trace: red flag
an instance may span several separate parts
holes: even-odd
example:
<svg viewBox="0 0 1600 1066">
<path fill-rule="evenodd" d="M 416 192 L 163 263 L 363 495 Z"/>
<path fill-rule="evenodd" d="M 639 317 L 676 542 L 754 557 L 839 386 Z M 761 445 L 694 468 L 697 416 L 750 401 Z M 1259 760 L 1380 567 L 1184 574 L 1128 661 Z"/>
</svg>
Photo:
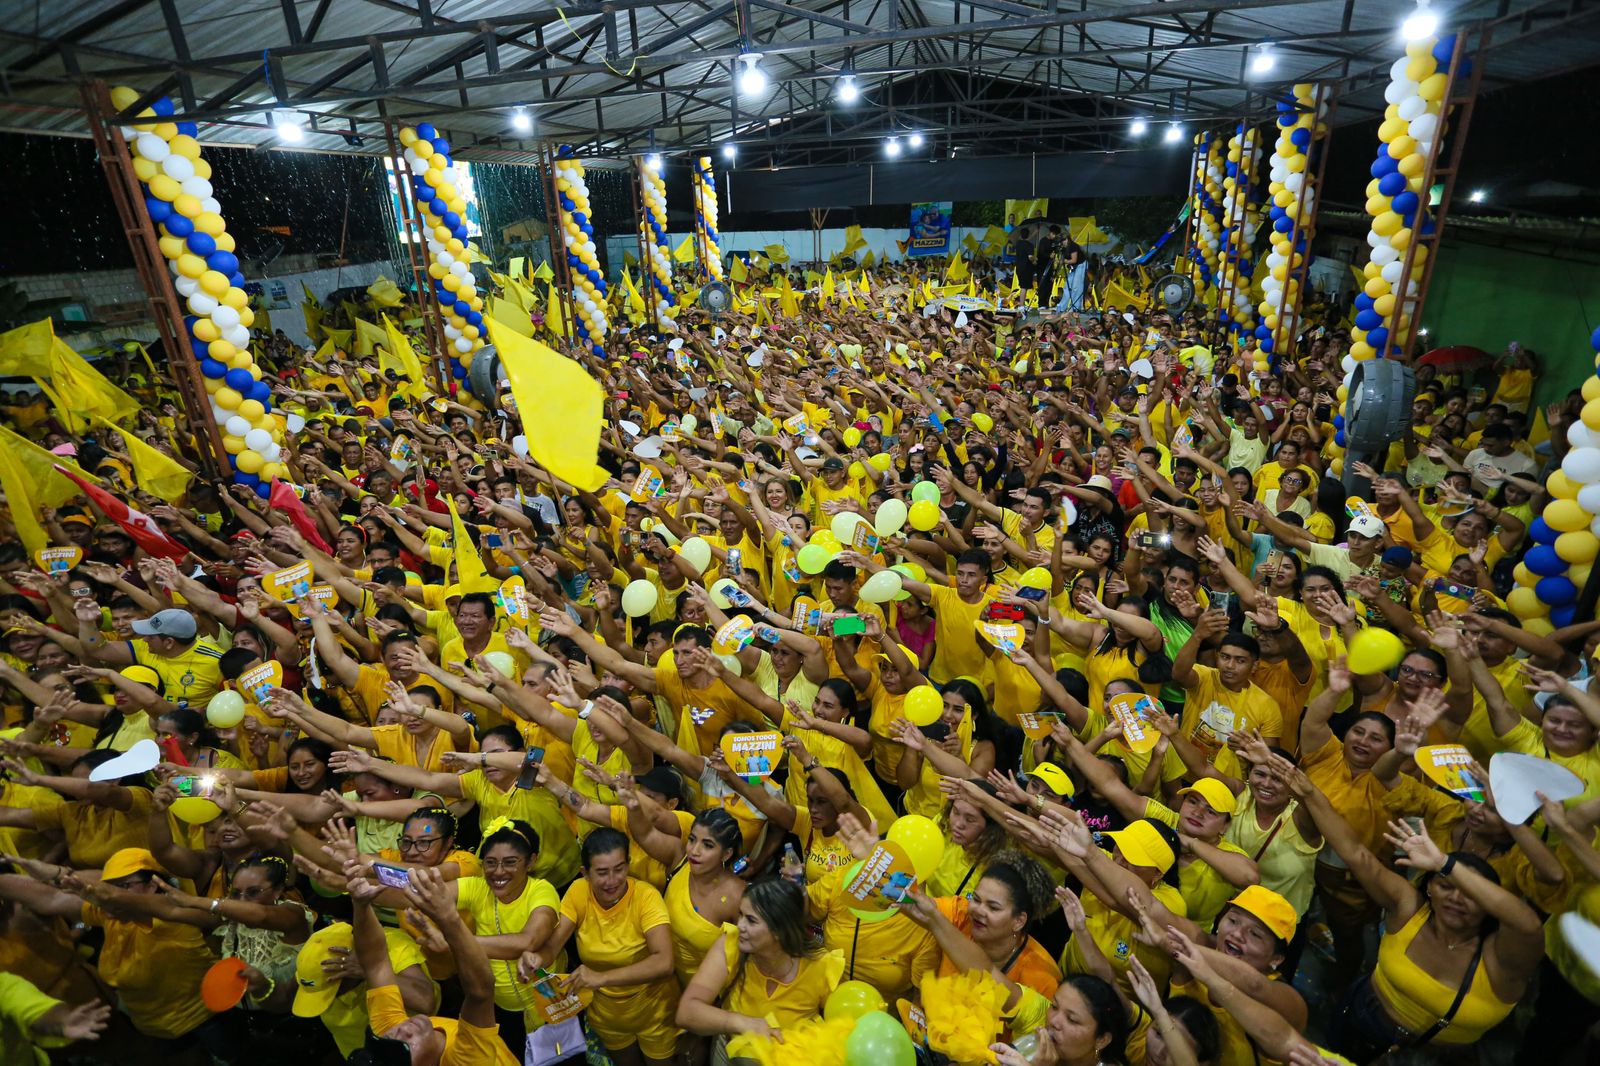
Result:
<svg viewBox="0 0 1600 1066">
<path fill-rule="evenodd" d="M 78 485 L 96 506 L 109 518 L 118 524 L 138 546 L 152 556 L 160 556 L 180 560 L 190 554 L 190 548 L 171 537 L 152 519 L 142 512 L 132 508 L 120 498 L 84 480 L 67 468 L 56 464 L 55 469 Z"/>
<path fill-rule="evenodd" d="M 277 478 L 273 478 L 269 500 L 269 507 L 286 513 L 295 527 L 308 542 L 325 554 L 332 555 L 333 550 L 322 537 L 317 527 L 304 506 L 302 501 L 288 484 Z"/>
</svg>

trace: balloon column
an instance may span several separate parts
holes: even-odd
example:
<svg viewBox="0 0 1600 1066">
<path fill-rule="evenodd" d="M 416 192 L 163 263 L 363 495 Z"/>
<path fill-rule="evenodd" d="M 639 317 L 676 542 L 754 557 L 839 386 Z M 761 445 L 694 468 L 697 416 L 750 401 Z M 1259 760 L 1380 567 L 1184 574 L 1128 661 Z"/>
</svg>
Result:
<svg viewBox="0 0 1600 1066">
<path fill-rule="evenodd" d="M 424 232 L 429 261 L 427 269 L 442 316 L 452 375 L 457 379 L 464 378 L 475 351 L 485 345 L 484 303 L 470 269 L 470 253 L 468 249 L 467 205 L 459 189 L 450 154 L 450 145 L 429 122 L 403 128 L 398 132 Z"/>
<path fill-rule="evenodd" d="M 1254 243 L 1261 220 L 1261 187 L 1259 181 L 1260 131 L 1241 125 L 1228 141 L 1223 181 L 1222 216 L 1226 226 L 1219 254 L 1218 274 L 1219 300 L 1218 315 L 1224 325 L 1235 334 L 1254 330 L 1255 311 L 1249 295 L 1254 267 Z"/>
<path fill-rule="evenodd" d="M 1454 35 L 1410 42 L 1405 55 L 1394 63 L 1385 96 L 1388 104 L 1378 132 L 1380 143 L 1366 191 L 1366 211 L 1372 218 L 1367 239 L 1372 254 L 1363 271 L 1365 282 L 1355 301 L 1355 325 L 1351 332 L 1352 344 L 1345 367 L 1347 384 L 1355 363 L 1378 356 L 1400 354 L 1413 323 L 1406 306 L 1421 290 L 1417 279 L 1428 257 L 1428 246 L 1416 239 L 1433 234 L 1434 222 L 1427 210 L 1426 170 L 1435 142 L 1444 132 L 1443 106 L 1450 82 L 1448 67 L 1454 51 Z M 1403 273 L 1408 275 L 1405 293 L 1397 292 Z"/>
<path fill-rule="evenodd" d="M 697 242 L 704 276 L 711 280 L 722 280 L 723 273 L 717 224 L 718 214 L 717 191 L 710 157 L 701 156 L 697 159 L 693 174 L 693 190 L 695 205 L 695 226 L 700 238 Z"/>
<path fill-rule="evenodd" d="M 1191 208 L 1193 243 L 1190 253 L 1196 295 L 1200 294 L 1215 281 L 1219 250 L 1221 246 L 1221 206 L 1222 182 L 1224 178 L 1221 140 L 1209 132 L 1196 135 L 1195 143 L 1198 147 Z"/>
<path fill-rule="evenodd" d="M 147 213 L 160 232 L 159 248 L 176 274 L 173 285 L 191 312 L 183 318 L 194 356 L 198 361 L 235 481 L 267 498 L 272 477 L 284 477 L 288 469 L 279 461 L 285 421 L 272 412 L 271 392 L 250 352 L 250 327 L 254 322 L 233 236 L 228 233 L 210 182 L 211 166 L 202 157 L 195 123 L 159 121 L 177 111 L 171 98 L 164 96 L 139 116 L 158 119 L 124 128 Z M 124 110 L 142 96 L 131 87 L 117 87 L 110 94 L 113 105 Z"/>
<path fill-rule="evenodd" d="M 603 344 L 608 328 L 605 306 L 607 286 L 599 265 L 593 234 L 592 217 L 584 169 L 570 145 L 561 145 L 554 164 L 559 203 L 559 222 L 565 234 L 566 256 L 572 280 L 572 295 L 578 335 L 589 343 L 596 355 L 605 358 Z"/>
<path fill-rule="evenodd" d="M 656 322 L 661 329 L 669 331 L 676 329 L 673 313 L 675 298 L 672 282 L 672 256 L 667 231 L 666 194 L 664 181 L 658 168 L 646 164 L 639 167 L 639 176 L 644 211 L 640 223 L 641 234 L 647 249 L 650 280 L 656 291 Z"/>
<path fill-rule="evenodd" d="M 1566 429 L 1569 448 L 1560 466 L 1545 482 L 1552 500 L 1528 528 L 1533 545 L 1514 572 L 1517 586 L 1507 597 L 1507 605 L 1522 621 L 1524 629 L 1543 635 L 1577 622 L 1577 602 L 1600 551 L 1600 441 L 1600 328 L 1590 338 L 1596 353 L 1596 375 L 1588 376 L 1580 390 L 1584 403 L 1579 419 Z"/>
<path fill-rule="evenodd" d="M 1312 258 L 1308 250 L 1316 208 L 1316 193 L 1308 157 L 1313 141 L 1327 135 L 1326 106 L 1319 101 L 1317 85 L 1302 83 L 1277 104 L 1279 132 L 1270 164 L 1268 192 L 1272 205 L 1270 210 L 1272 251 L 1267 256 L 1268 275 L 1262 281 L 1263 299 L 1258 308 L 1263 322 L 1256 326 L 1253 359 L 1257 373 L 1264 373 L 1273 354 L 1287 352 L 1292 344 L 1300 296 Z M 1342 429 L 1343 415 L 1337 417 Z"/>
</svg>

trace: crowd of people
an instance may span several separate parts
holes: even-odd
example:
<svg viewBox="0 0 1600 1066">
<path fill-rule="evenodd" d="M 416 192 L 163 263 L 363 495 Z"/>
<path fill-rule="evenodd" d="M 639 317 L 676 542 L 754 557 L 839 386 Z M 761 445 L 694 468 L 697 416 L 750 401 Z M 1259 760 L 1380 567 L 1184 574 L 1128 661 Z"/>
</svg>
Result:
<svg viewBox="0 0 1600 1066">
<path fill-rule="evenodd" d="M 1031 316 L 908 314 L 887 271 L 860 309 L 808 300 L 794 321 L 681 311 L 676 340 L 634 327 L 582 358 L 606 392 L 602 489 L 585 492 L 540 466 L 539 432 L 506 401 L 379 371 L 378 360 L 262 345 L 276 408 L 305 422 L 282 451 L 296 490 L 272 501 L 204 472 L 196 417 L 131 363 L 120 380 L 145 406 L 127 429 L 73 433 L 42 400 L 5 412 L 20 434 L 70 459 L 153 525 L 135 529 L 81 496 L 35 515 L 55 546 L 82 549 L 65 569 L 41 569 L 9 529 L 1 548 L 0 1063 L 80 1056 L 124 1063 L 404 1062 L 424 1065 L 780 1061 L 787 1041 L 867 1004 L 903 1020 L 923 1062 L 1143 1066 L 1594 1061 L 1600 977 L 1561 916 L 1600 918 L 1600 694 L 1592 690 L 1600 622 L 1534 633 L 1504 603 L 1578 395 L 1532 413 L 1550 432 L 1529 442 L 1534 372 L 1526 355 L 1447 373 L 1420 366 L 1411 424 L 1370 469 L 1371 499 L 1352 499 L 1339 480 L 1334 401 L 1349 334 L 1325 321 L 1264 377 L 1207 343 L 1201 319 L 1152 312 Z M 1486 767 L 1502 751 L 1535 756 L 1577 774 L 1582 793 L 1502 818 Z M 867 903 L 849 890 L 887 845 L 924 828 L 912 887 Z M 160 499 L 134 477 L 126 437 L 135 435 L 196 472 L 183 499 Z M 1417 754 L 1454 744 L 1464 788 L 1444 788 Z M 1380 630 L 1396 649 L 1383 663 L 1353 652 Z M 968 1028 L 988 1036 L 978 1054 L 947 1035 Z M 763 762 L 733 755 L 777 733 Z"/>
</svg>

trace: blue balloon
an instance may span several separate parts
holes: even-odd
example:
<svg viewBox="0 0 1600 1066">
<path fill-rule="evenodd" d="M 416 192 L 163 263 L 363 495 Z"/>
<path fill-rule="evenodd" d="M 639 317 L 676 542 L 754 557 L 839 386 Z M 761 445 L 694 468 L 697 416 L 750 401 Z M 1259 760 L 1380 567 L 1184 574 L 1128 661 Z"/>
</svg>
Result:
<svg viewBox="0 0 1600 1066">
<path fill-rule="evenodd" d="M 257 382 L 247 369 L 229 369 L 225 375 L 226 386 L 244 394 L 248 394 Z"/>
<path fill-rule="evenodd" d="M 444 225 L 448 228 L 453 231 L 460 225 L 460 217 L 454 212 L 446 210 L 441 219 Z"/>
<path fill-rule="evenodd" d="M 450 146 L 448 141 L 442 137 L 432 137 L 431 142 L 435 152 L 443 155 L 448 156 L 450 150 Z"/>
<path fill-rule="evenodd" d="M 1358 314 L 1355 319 L 1355 326 L 1363 330 L 1369 330 L 1380 326 L 1384 319 L 1375 311 L 1369 309 Z"/>
<path fill-rule="evenodd" d="M 235 474 L 235 479 L 237 483 L 254 489 L 260 482 L 259 475 L 240 472 Z"/>
<path fill-rule="evenodd" d="M 237 270 L 229 276 L 230 285 L 237 288 L 243 289 L 247 281 L 244 275 Z"/>
<path fill-rule="evenodd" d="M 428 212 L 436 216 L 441 216 L 445 214 L 447 210 L 447 205 L 440 199 L 436 198 L 424 204 Z"/>
<path fill-rule="evenodd" d="M 1274 228 L 1277 232 L 1286 233 L 1293 229 L 1294 225 L 1293 219 L 1286 216 L 1278 218 L 1274 223 Z"/>
<path fill-rule="evenodd" d="M 175 106 L 170 97 L 163 96 L 151 104 L 151 109 L 156 115 L 163 116 L 170 116 L 174 114 L 176 110 Z"/>
<path fill-rule="evenodd" d="M 1551 545 L 1538 544 L 1527 553 L 1524 561 L 1529 571 L 1542 577 L 1551 577 L 1565 573 L 1569 564 L 1560 557 Z"/>
<path fill-rule="evenodd" d="M 561 206 L 563 210 L 569 212 L 573 211 L 575 207 L 575 202 L 564 192 L 558 194 Z"/>
<path fill-rule="evenodd" d="M 198 135 L 198 128 L 197 123 L 185 121 L 177 124 L 177 128 L 179 133 L 187 136 L 194 137 Z"/>
<path fill-rule="evenodd" d="M 1272 353 L 1274 349 L 1274 342 L 1270 336 L 1259 341 L 1260 350 L 1264 353 Z"/>
<path fill-rule="evenodd" d="M 1272 335 L 1271 330 L 1264 325 L 1256 326 L 1255 333 L 1256 339 L 1264 340 L 1269 339 Z"/>
<path fill-rule="evenodd" d="M 1288 128 L 1294 125 L 1297 120 L 1296 116 L 1290 113 L 1280 114 L 1277 120 L 1277 124 L 1282 128 Z"/>
<path fill-rule="evenodd" d="M 1394 197 L 1405 191 L 1407 187 L 1407 181 L 1404 175 L 1396 172 L 1382 176 L 1378 183 L 1378 191 L 1385 196 Z"/>
<path fill-rule="evenodd" d="M 419 124 L 415 127 L 418 137 L 431 142 L 438 136 L 437 129 L 430 123 L 424 122 Z"/>
<path fill-rule="evenodd" d="M 1573 603 L 1578 594 L 1577 586 L 1565 576 L 1554 576 L 1541 579 L 1535 586 L 1535 593 L 1540 601 L 1553 607 L 1558 607 Z"/>
<path fill-rule="evenodd" d="M 1342 430 L 1337 432 L 1335 438 L 1335 444 L 1340 447 L 1345 447 L 1345 435 Z"/>
<path fill-rule="evenodd" d="M 1591 347 L 1597 351 L 1600 351 L 1600 327 L 1597 327 L 1591 335 Z"/>
<path fill-rule="evenodd" d="M 183 320 L 185 329 L 192 338 L 195 324 L 198 322 L 198 317 L 191 314 L 185 315 Z"/>
<path fill-rule="evenodd" d="M 481 327 L 483 324 L 483 317 L 481 313 L 475 310 L 469 312 L 466 317 L 469 324 Z"/>
<path fill-rule="evenodd" d="M 195 228 L 192 220 L 174 210 L 164 223 L 168 233 L 175 237 L 186 238 L 193 233 Z"/>
<path fill-rule="evenodd" d="M 271 393 L 271 386 L 266 381 L 255 381 L 251 387 L 248 395 L 250 399 L 256 400 L 266 406 L 270 407 Z"/>
<path fill-rule="evenodd" d="M 153 222 L 157 224 L 164 223 L 174 212 L 170 203 L 153 196 L 146 196 L 145 201 L 147 213 Z"/>
<path fill-rule="evenodd" d="M 419 182 L 415 190 L 415 197 L 419 202 L 426 203 L 434 200 L 437 196 L 437 190 L 433 187 L 425 183 Z"/>
<path fill-rule="evenodd" d="M 1389 338 L 1389 332 L 1387 328 L 1381 326 L 1368 332 L 1366 340 L 1375 350 L 1381 350 Z"/>
<path fill-rule="evenodd" d="M 1307 147 L 1311 140 L 1311 134 L 1310 130 L 1303 128 L 1297 128 L 1291 132 L 1289 140 L 1296 146 L 1303 149 Z"/>
<path fill-rule="evenodd" d="M 227 454 L 227 459 L 231 468 L 237 469 L 238 460 L 236 455 L 232 454 Z"/>
<path fill-rule="evenodd" d="M 190 339 L 191 350 L 197 360 L 205 360 L 210 358 L 208 343 L 197 339 Z M 224 373 L 228 367 L 223 365 Z"/>
<path fill-rule="evenodd" d="M 452 368 L 452 373 L 455 378 L 460 379 L 464 378 L 467 372 L 466 368 L 458 363 Z"/>
<path fill-rule="evenodd" d="M 1385 175 L 1399 171 L 1397 161 L 1388 156 L 1385 145 L 1383 150 L 1370 169 L 1371 176 L 1382 179 Z"/>
<path fill-rule="evenodd" d="M 231 275 L 239 271 L 239 260 L 234 253 L 219 249 L 213 251 L 206 255 L 206 263 L 209 268 L 225 275 Z"/>
<path fill-rule="evenodd" d="M 1448 34 L 1440 38 L 1436 43 L 1432 51 L 1432 56 L 1441 66 L 1448 65 L 1452 57 L 1455 45 L 1455 34 Z"/>
<path fill-rule="evenodd" d="M 1238 172 L 1238 165 L 1232 162 L 1228 162 L 1225 167 L 1225 174 L 1228 176 L 1236 176 Z"/>
<path fill-rule="evenodd" d="M 254 488 L 259 499 L 270 499 L 271 491 L 271 486 L 270 482 L 259 482 L 258 478 L 258 483 Z"/>
<path fill-rule="evenodd" d="M 1542 516 L 1534 517 L 1528 528 L 1529 537 L 1537 544 L 1544 545 L 1553 545 L 1561 533 L 1546 523 Z"/>
<path fill-rule="evenodd" d="M 208 357 L 201 359 L 200 366 L 203 375 L 208 378 L 221 378 L 228 372 L 228 365 Z"/>
<path fill-rule="evenodd" d="M 201 231 L 197 231 L 186 237 L 186 246 L 191 253 L 204 257 L 208 257 L 218 249 L 214 237 Z"/>
<path fill-rule="evenodd" d="M 1333 423 L 1336 429 L 1343 429 L 1345 425 L 1345 420 L 1343 414 L 1336 414 L 1333 419 Z"/>
<path fill-rule="evenodd" d="M 1373 298 L 1362 291 L 1355 298 L 1354 305 L 1358 313 L 1372 308 L 1375 302 Z"/>
<path fill-rule="evenodd" d="M 1397 213 L 1404 215 L 1414 213 L 1419 203 L 1418 195 L 1408 189 L 1393 197 L 1391 208 Z"/>
<path fill-rule="evenodd" d="M 1550 619 L 1553 625 L 1558 628 L 1563 628 L 1574 623 L 1576 619 L 1577 604 L 1573 603 L 1553 608 L 1550 612 Z"/>
<path fill-rule="evenodd" d="M 465 317 L 466 314 L 470 313 L 472 309 L 469 303 L 464 300 L 457 299 L 453 305 L 454 312 L 459 316 Z"/>
</svg>

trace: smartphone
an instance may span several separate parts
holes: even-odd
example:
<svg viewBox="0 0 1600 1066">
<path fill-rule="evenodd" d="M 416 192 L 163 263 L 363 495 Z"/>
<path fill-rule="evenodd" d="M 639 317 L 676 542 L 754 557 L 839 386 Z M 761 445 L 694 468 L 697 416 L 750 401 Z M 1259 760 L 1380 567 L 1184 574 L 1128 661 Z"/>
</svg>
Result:
<svg viewBox="0 0 1600 1066">
<path fill-rule="evenodd" d="M 735 548 L 727 549 L 723 570 L 724 574 L 731 577 L 740 575 L 743 571 L 742 564 L 742 550 Z"/>
<path fill-rule="evenodd" d="M 1209 597 L 1211 609 L 1226 612 L 1230 611 L 1235 595 L 1230 591 L 1209 592 Z"/>
<path fill-rule="evenodd" d="M 1025 619 L 1026 613 L 1023 608 L 1007 604 L 992 602 L 984 607 L 982 614 L 982 621 L 1001 621 L 1020 622 Z"/>
<path fill-rule="evenodd" d="M 409 869 L 384 863 L 374 863 L 372 867 L 377 880 L 384 887 L 404 890 L 409 887 Z"/>
<path fill-rule="evenodd" d="M 499 534 L 491 534 L 486 536 L 485 541 L 487 547 L 493 549 L 499 549 L 503 547 L 504 537 Z"/>
<path fill-rule="evenodd" d="M 180 796 L 189 797 L 209 798 L 213 793 L 215 786 L 215 780 L 208 775 L 204 776 L 185 775 L 172 778 L 171 783 Z"/>
<path fill-rule="evenodd" d="M 1437 592 L 1463 600 L 1471 600 L 1478 590 L 1474 587 L 1454 583 L 1444 579 L 1436 579 L 1432 584 L 1432 588 Z"/>
<path fill-rule="evenodd" d="M 946 738 L 951 730 L 948 724 L 942 721 L 936 721 L 930 725 L 919 727 L 925 738 L 929 740 L 940 741 Z"/>
<path fill-rule="evenodd" d="M 848 615 L 835 618 L 831 624 L 831 636 L 861 635 L 865 633 L 865 617 L 858 615 Z"/>
<path fill-rule="evenodd" d="M 1015 594 L 1020 598 L 1035 602 L 1042 602 L 1048 598 L 1049 594 L 1049 589 L 1039 589 L 1028 586 L 1021 586 L 1016 589 Z"/>
<path fill-rule="evenodd" d="M 1261 570 L 1266 573 L 1275 574 L 1282 561 L 1283 553 L 1281 550 L 1274 548 L 1269 551 L 1262 565 Z"/>
<path fill-rule="evenodd" d="M 541 747 L 529 747 L 526 752 L 515 785 L 517 789 L 530 790 L 537 786 L 538 768 L 544 757 L 546 751 Z"/>
<path fill-rule="evenodd" d="M 1171 534 L 1147 532 L 1138 534 L 1136 538 L 1136 545 L 1143 550 L 1165 549 L 1171 545 Z"/>
<path fill-rule="evenodd" d="M 749 607 L 753 602 L 752 597 L 742 588 L 731 586 L 724 590 L 725 597 L 733 607 Z"/>
</svg>

